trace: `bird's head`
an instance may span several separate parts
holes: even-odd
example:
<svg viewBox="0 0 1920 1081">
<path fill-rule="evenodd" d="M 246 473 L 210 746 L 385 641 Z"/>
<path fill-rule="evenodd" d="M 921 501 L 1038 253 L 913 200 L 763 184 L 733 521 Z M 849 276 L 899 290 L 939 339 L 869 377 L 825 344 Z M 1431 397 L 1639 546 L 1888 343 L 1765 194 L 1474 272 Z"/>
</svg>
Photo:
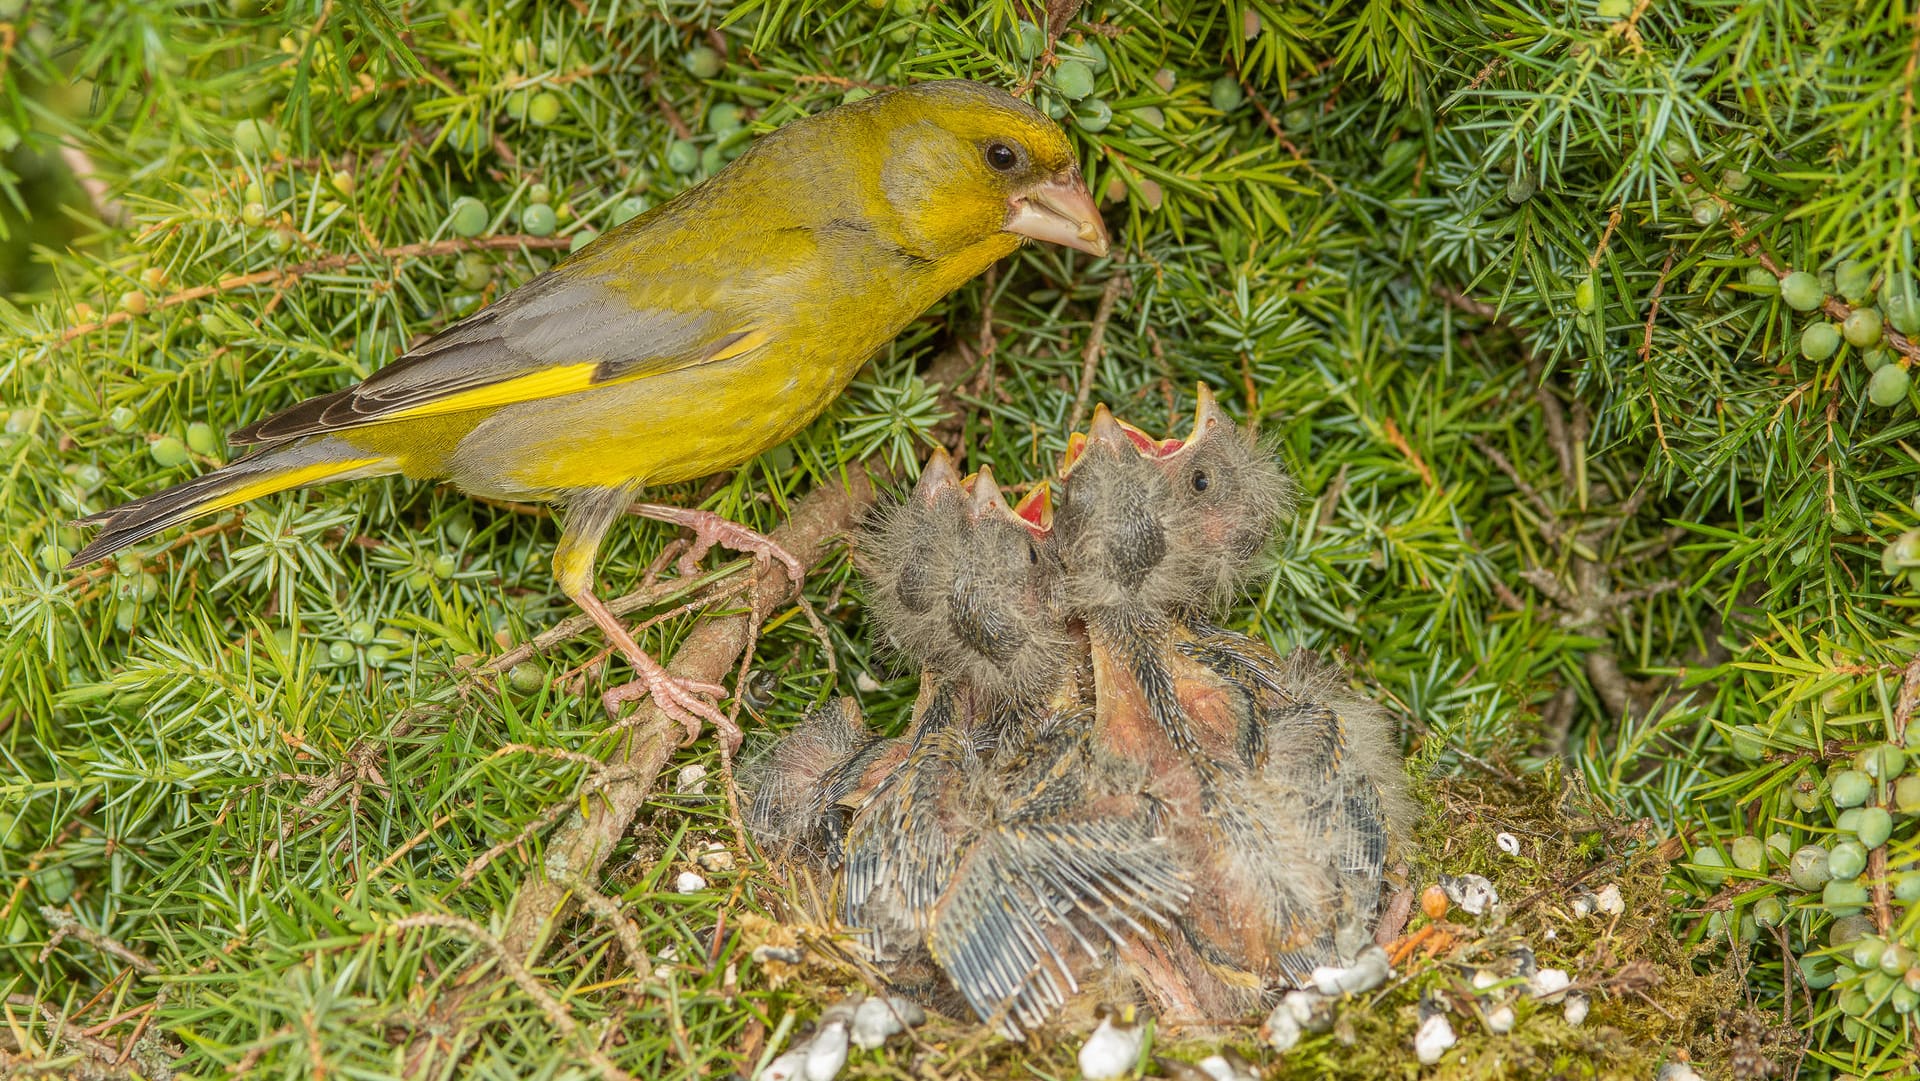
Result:
<svg viewBox="0 0 1920 1081">
<path fill-rule="evenodd" d="M 1292 499 L 1292 484 L 1271 456 L 1227 417 L 1204 384 L 1199 390 L 1193 426 L 1185 436 L 1157 439 L 1098 406 L 1088 432 L 1069 436 L 1055 530 L 1074 584 L 1068 591 L 1095 604 L 1138 605 L 1158 610 L 1204 607 L 1222 602 L 1234 583 L 1247 577 Z"/>
<path fill-rule="evenodd" d="M 963 482 L 969 494 L 967 518 L 947 589 L 948 628 L 958 647 L 996 666 L 1013 666 L 1038 638 L 1046 638 L 1057 630 L 1052 598 L 1059 581 L 1059 564 L 1051 544 L 1047 484 L 1039 484 L 1016 506 L 1009 506 L 988 465 Z M 973 676 L 978 682 L 986 673 L 976 671 Z"/>
<path fill-rule="evenodd" d="M 1110 240 L 1095 203 L 1082 178 L 1073 148 L 1060 127 L 1038 110 L 998 88 L 958 80 L 921 83 L 866 99 L 847 108 L 864 110 L 874 130 L 874 151 L 880 156 L 879 191 L 903 251 L 930 259 L 1005 255 L 1024 238 L 1059 244 L 1104 257 Z"/>
</svg>

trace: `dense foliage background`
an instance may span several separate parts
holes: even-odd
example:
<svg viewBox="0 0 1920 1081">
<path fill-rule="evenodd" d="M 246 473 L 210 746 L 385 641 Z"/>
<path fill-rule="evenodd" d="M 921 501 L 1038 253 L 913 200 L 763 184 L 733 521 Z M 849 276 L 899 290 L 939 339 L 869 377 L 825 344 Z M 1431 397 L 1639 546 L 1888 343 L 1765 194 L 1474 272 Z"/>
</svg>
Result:
<svg viewBox="0 0 1920 1081">
<path fill-rule="evenodd" d="M 374 481 L 273 500 L 75 576 L 72 518 L 191 475 L 228 455 L 219 433 L 367 372 L 618 222 L 717 169 L 757 133 L 881 86 L 956 74 L 1016 87 L 1064 118 L 1119 241 L 1111 260 L 1030 249 L 928 314 L 805 435 L 718 482 L 660 493 L 766 525 L 864 460 L 910 469 L 936 434 L 1005 477 L 1040 476 L 1090 399 L 1152 427 L 1172 426 L 1201 379 L 1278 447 L 1308 496 L 1263 588 L 1234 619 L 1277 644 L 1337 649 L 1402 718 L 1427 776 L 1513 778 L 1560 762 L 1616 818 L 1682 841 L 1657 928 L 1678 966 L 1731 979 L 1744 1009 L 1798 1030 L 1776 1067 L 1806 1076 L 1914 1074 L 1920 778 L 1905 777 L 1920 578 L 1920 446 L 1910 382 L 1920 190 L 1920 5 L 1896 2 L 1285 3 L 1248 0 L 865 2 L 115 2 L 0 0 L 0 611 L 0 973 L 13 1063 L 116 1075 L 467 1069 L 505 1076 L 690 1076 L 745 1068 L 823 995 L 802 978 L 782 988 L 746 954 L 792 914 L 730 827 L 718 786 L 673 783 L 681 765 L 717 765 L 709 742 L 679 752 L 622 841 L 534 957 L 500 949 L 516 891 L 567 870 L 541 852 L 619 780 L 601 760 L 633 748 L 599 713 L 591 638 L 522 664 L 496 689 L 463 671 L 570 614 L 550 582 L 551 521 L 423 485 Z M 755 729 L 776 730 L 834 692 L 897 724 L 916 687 L 867 641 L 857 578 L 837 546 L 806 583 L 838 662 L 784 609 L 756 651 Z M 615 533 L 602 580 L 628 590 L 672 534 L 641 522 Z M 1458 834 L 1498 810 L 1445 798 L 1428 827 Z M 645 641 L 667 654 L 704 616 L 673 613 Z M 681 895 L 672 880 L 706 853 L 710 888 Z M 1764 1073 L 1737 1055 L 1710 1075 Z"/>
</svg>

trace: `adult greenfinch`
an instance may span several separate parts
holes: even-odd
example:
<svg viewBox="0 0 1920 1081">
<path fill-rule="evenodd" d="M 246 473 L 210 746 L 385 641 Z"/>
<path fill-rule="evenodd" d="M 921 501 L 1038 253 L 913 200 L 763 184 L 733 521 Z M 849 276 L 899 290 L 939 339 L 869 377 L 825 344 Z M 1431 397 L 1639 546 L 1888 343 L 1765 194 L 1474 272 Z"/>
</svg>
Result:
<svg viewBox="0 0 1920 1081">
<path fill-rule="evenodd" d="M 359 384 L 304 401 L 231 434 L 230 441 L 258 448 L 221 469 L 81 520 L 103 529 L 72 561 L 84 565 L 178 523 L 273 493 L 323 482 L 392 474 L 447 480 L 462 491 L 495 498 L 548 501 L 560 507 L 563 526 L 553 563 L 558 582 L 633 666 L 639 679 L 607 693 L 607 706 L 646 694 L 694 736 L 704 716 L 735 744 L 740 735 L 712 703 L 722 687 L 674 678 L 642 650 L 594 592 L 595 555 L 611 524 L 629 510 L 692 528 L 700 551 L 716 542 L 785 562 L 797 583 L 801 568 L 768 540 L 710 513 L 633 502 L 640 490 L 728 469 L 787 439 L 824 411 L 866 360 L 932 304 L 1032 238 L 1105 255 L 1108 236 L 1063 131 L 1040 112 L 996 87 L 942 80 L 893 90 L 797 120 L 761 138 L 726 170 L 655 209 L 611 230 L 580 253 L 430 338 Z"/>
</svg>

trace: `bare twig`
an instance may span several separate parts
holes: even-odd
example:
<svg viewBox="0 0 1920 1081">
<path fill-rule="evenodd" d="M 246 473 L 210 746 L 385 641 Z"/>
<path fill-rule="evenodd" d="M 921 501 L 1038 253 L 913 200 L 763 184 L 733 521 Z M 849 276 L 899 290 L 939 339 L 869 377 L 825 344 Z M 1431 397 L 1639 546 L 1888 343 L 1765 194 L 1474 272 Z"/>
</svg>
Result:
<svg viewBox="0 0 1920 1081">
<path fill-rule="evenodd" d="M 565 871 L 557 877 L 568 887 L 584 906 L 612 930 L 620 944 L 628 965 L 638 977 L 644 978 L 649 971 L 650 961 L 641 941 L 639 932 L 617 902 L 577 875 Z"/>
<path fill-rule="evenodd" d="M 50 1052 L 63 1040 L 69 1041 L 102 1064 L 112 1064 L 119 1060 L 120 1050 L 105 1042 L 68 1026 L 70 1019 L 50 1004 L 42 1002 L 26 994 L 14 993 L 6 996 L 5 1001 L 9 1004 L 33 1010 L 41 1015 L 52 1030 L 53 1038 L 46 1043 Z M 16 1061 L 7 1065 L 23 1067 L 28 1063 Z"/>
<path fill-rule="evenodd" d="M 1392 417 L 1386 417 L 1383 426 L 1387 441 L 1407 459 L 1421 477 L 1425 486 L 1438 492 L 1439 486 L 1432 471 L 1423 458 L 1405 437 Z"/>
<path fill-rule="evenodd" d="M 1916 654 L 1904 670 L 1893 719 L 1893 741 L 1898 744 L 1903 741 L 1915 710 L 1920 706 L 1920 652 Z"/>
<path fill-rule="evenodd" d="M 1661 298 L 1677 255 L 1677 250 L 1670 247 L 1659 276 L 1649 298 L 1649 308 L 1644 324 L 1643 341 L 1639 350 L 1639 358 L 1642 371 L 1646 379 L 1648 396 L 1657 441 L 1671 460 L 1672 452 L 1666 440 L 1658 399 L 1652 384 L 1650 357 L 1653 345 L 1654 328 L 1658 315 Z"/>
<path fill-rule="evenodd" d="M 1078 430 L 1085 417 L 1104 343 L 1105 334 L 1118 299 L 1129 283 L 1128 276 L 1122 272 L 1109 279 L 1100 297 L 1087 342 L 1083 349 L 1079 386 L 1069 422 L 1069 430 Z"/>
<path fill-rule="evenodd" d="M 1491 321 L 1499 322 L 1499 313 L 1495 307 L 1444 285 L 1436 284 L 1431 287 L 1432 292 L 1441 299 L 1467 313 Z"/>
<path fill-rule="evenodd" d="M 152 301 L 148 310 L 175 306 L 214 295 L 269 284 L 284 288 L 309 275 L 329 272 L 378 261 L 433 257 L 473 250 L 534 249 L 560 249 L 570 245 L 571 237 L 537 237 L 526 235 L 508 235 L 468 239 L 451 239 L 428 243 L 408 244 L 362 252 L 335 254 L 295 265 L 227 277 L 209 285 L 194 287 Z M 125 311 L 116 311 L 99 320 L 69 327 L 58 333 L 57 342 L 63 344 L 101 329 L 130 321 L 135 316 Z"/>
<path fill-rule="evenodd" d="M 439 815 L 432 822 L 394 850 L 370 871 L 362 881 L 369 882 L 392 867 L 410 851 L 453 819 L 453 812 L 448 811 Z"/>
<path fill-rule="evenodd" d="M 65 937 L 76 938 L 102 952 L 122 960 L 144 975 L 158 975 L 161 971 L 158 965 L 107 935 L 87 927 L 79 922 L 66 910 L 49 905 L 41 905 L 40 912 L 54 932 L 40 956 L 40 962 L 44 964 Z"/>
<path fill-rule="evenodd" d="M 1607 224 L 1599 241 L 1589 259 L 1589 271 L 1597 271 L 1603 256 L 1612 237 L 1622 217 L 1622 206 L 1617 204 L 1610 210 Z"/>
<path fill-rule="evenodd" d="M 1524 478 L 1510 460 L 1483 436 L 1474 433 L 1470 441 L 1504 474 L 1538 511 L 1542 518 L 1541 528 L 1549 540 L 1556 544 L 1560 543 L 1564 533 L 1557 511 L 1549 505 L 1537 489 Z"/>
</svg>

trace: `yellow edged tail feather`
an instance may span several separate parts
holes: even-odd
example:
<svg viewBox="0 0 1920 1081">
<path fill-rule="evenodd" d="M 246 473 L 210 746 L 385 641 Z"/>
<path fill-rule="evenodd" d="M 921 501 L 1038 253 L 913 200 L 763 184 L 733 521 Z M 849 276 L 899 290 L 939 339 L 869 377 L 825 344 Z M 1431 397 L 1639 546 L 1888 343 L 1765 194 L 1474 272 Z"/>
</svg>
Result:
<svg viewBox="0 0 1920 1081">
<path fill-rule="evenodd" d="M 103 530 L 73 558 L 68 567 L 77 567 L 92 563 L 177 524 L 234 507 L 266 495 L 319 483 L 394 472 L 395 462 L 383 456 L 323 457 L 317 461 L 314 456 L 350 450 L 332 439 L 273 448 L 185 482 L 77 521 L 76 525 L 100 525 Z"/>
</svg>

